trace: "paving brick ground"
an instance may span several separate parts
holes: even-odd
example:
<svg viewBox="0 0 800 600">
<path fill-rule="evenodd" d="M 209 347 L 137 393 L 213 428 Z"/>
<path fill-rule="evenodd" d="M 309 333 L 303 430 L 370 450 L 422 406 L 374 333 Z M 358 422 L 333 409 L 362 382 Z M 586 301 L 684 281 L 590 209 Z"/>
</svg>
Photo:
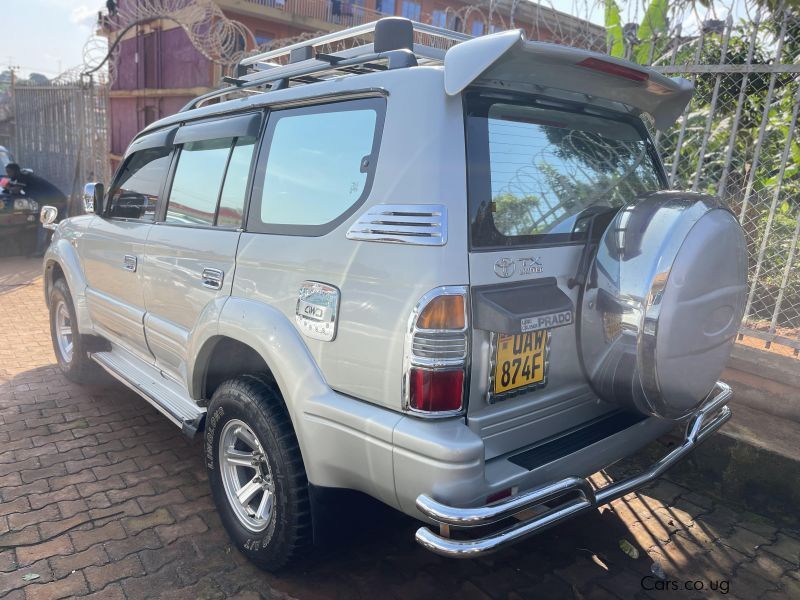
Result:
<svg viewBox="0 0 800 600">
<path fill-rule="evenodd" d="M 10 269 L 29 270 L 31 265 L 0 259 L 0 597 L 16 600 L 71 597 L 104 598 L 430 598 L 700 598 L 718 596 L 745 598 L 800 597 L 800 535 L 753 514 L 744 514 L 668 480 L 498 554 L 471 561 L 447 561 L 424 551 L 412 542 L 416 522 L 387 509 L 373 506 L 366 516 L 344 513 L 340 525 L 344 534 L 315 550 L 303 565 L 277 576 L 255 570 L 231 547 L 212 506 L 198 443 L 189 441 L 144 401 L 113 382 L 80 388 L 63 379 L 54 365 L 40 280 L 21 285 Z M 628 539 L 640 555 L 634 560 L 620 550 L 619 540 Z M 664 570 L 665 582 L 650 576 L 654 561 Z"/>
</svg>

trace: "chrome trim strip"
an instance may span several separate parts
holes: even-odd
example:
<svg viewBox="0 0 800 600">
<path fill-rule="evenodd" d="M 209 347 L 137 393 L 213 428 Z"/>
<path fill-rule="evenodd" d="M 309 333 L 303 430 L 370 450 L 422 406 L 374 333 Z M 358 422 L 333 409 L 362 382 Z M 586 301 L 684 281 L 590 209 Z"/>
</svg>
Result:
<svg viewBox="0 0 800 600">
<path fill-rule="evenodd" d="M 490 524 L 567 495 L 577 494 L 577 498 L 573 498 L 494 534 L 472 540 L 456 540 L 435 534 L 427 527 L 418 528 L 415 540 L 429 550 L 446 557 L 469 558 L 497 550 L 559 523 L 580 513 L 615 500 L 654 480 L 692 451 L 695 447 L 729 420 L 732 414 L 726 404 L 732 396 L 731 388 L 723 382 L 718 382 L 702 407 L 688 421 L 683 443 L 663 457 L 642 473 L 595 490 L 587 478 L 569 477 L 520 494 L 490 505 L 472 508 L 452 507 L 438 502 L 423 494 L 417 498 L 416 506 L 425 516 L 442 525 L 468 528 Z"/>
</svg>

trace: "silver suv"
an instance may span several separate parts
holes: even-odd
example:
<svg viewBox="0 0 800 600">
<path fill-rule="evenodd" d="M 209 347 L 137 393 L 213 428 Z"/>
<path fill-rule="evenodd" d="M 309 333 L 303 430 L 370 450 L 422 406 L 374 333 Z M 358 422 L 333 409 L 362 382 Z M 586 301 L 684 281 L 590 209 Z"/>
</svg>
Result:
<svg viewBox="0 0 800 600">
<path fill-rule="evenodd" d="M 178 113 L 149 126 L 134 139 L 105 195 L 101 183 L 87 185 L 85 201 L 91 213 L 55 224 L 52 210 L 43 209 L 42 222 L 57 229 L 44 263 L 54 349 L 65 376 L 81 382 L 96 364 L 141 395 L 190 436 L 201 433 L 211 489 L 224 525 L 241 552 L 264 569 L 277 569 L 299 555 L 310 541 L 321 497 L 341 489 L 361 491 L 426 523 L 416 533 L 418 543 L 444 556 L 463 557 L 492 551 L 621 496 L 656 478 L 729 418 L 729 387 L 716 381 L 727 359 L 743 312 L 747 263 L 744 237 L 734 216 L 712 196 L 665 191 L 666 177 L 647 128 L 666 129 L 682 114 L 692 94 L 691 84 L 598 53 L 524 40 L 519 30 L 474 38 L 397 18 L 389 18 L 243 60 L 228 87 L 198 98 Z M 685 426 L 684 442 L 642 474 L 596 489 L 585 477 L 632 453 L 677 425 Z"/>
</svg>

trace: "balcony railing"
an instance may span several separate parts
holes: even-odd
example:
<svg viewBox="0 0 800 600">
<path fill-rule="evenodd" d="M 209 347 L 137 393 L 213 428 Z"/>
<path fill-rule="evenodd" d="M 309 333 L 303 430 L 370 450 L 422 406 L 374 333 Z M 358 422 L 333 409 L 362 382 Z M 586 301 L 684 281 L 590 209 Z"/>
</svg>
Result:
<svg viewBox="0 0 800 600">
<path fill-rule="evenodd" d="M 350 27 L 374 21 L 386 15 L 373 9 L 364 7 L 352 2 L 337 0 L 244 0 L 249 4 L 268 7 L 283 10 L 290 14 L 315 19 L 343 27 Z"/>
</svg>

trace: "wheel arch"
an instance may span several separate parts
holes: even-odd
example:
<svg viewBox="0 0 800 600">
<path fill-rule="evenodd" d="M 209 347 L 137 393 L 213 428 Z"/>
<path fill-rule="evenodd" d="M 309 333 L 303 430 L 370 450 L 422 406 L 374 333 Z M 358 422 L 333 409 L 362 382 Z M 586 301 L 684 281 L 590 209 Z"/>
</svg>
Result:
<svg viewBox="0 0 800 600">
<path fill-rule="evenodd" d="M 55 238 L 45 254 L 44 263 L 44 286 L 45 302 L 49 305 L 49 299 L 53 284 L 58 278 L 63 278 L 66 282 L 71 294 L 76 313 L 79 331 L 83 333 L 92 333 L 91 319 L 86 301 L 85 292 L 87 284 L 81 264 L 75 248 L 66 240 L 62 238 Z"/>
<path fill-rule="evenodd" d="M 229 298 L 222 307 L 215 327 L 207 327 L 202 338 L 193 340 L 192 345 L 197 348 L 190 363 L 192 371 L 188 374 L 189 392 L 192 398 L 206 400 L 210 398 L 210 390 L 227 378 L 248 372 L 257 367 L 273 380 L 285 403 L 302 448 L 303 443 L 300 423 L 304 401 L 327 394 L 330 389 L 301 336 L 285 315 L 273 307 L 258 301 L 239 298 Z M 223 356 L 222 366 L 226 368 L 216 368 L 214 361 Z M 226 356 L 226 352 L 232 352 L 239 360 Z"/>
</svg>

